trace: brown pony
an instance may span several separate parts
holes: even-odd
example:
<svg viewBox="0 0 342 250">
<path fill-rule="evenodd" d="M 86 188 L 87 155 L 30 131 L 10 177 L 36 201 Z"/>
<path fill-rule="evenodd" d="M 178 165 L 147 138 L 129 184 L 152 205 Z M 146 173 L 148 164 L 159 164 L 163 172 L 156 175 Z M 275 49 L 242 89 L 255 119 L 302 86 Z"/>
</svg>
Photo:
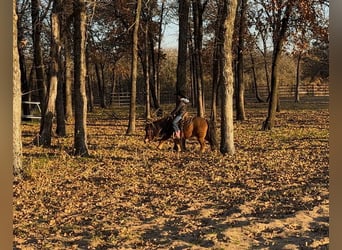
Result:
<svg viewBox="0 0 342 250">
<path fill-rule="evenodd" d="M 214 143 L 213 128 L 211 124 L 207 119 L 200 117 L 191 117 L 185 116 L 180 122 L 181 135 L 181 139 L 174 139 L 174 147 L 177 151 L 186 150 L 185 143 L 186 139 L 188 139 L 195 136 L 200 144 L 200 152 L 205 152 L 205 141 L 206 139 L 209 143 L 213 151 L 214 147 Z M 145 133 L 146 131 L 145 139 L 145 143 L 152 141 L 155 137 L 159 137 L 159 142 L 158 149 L 161 149 L 165 141 L 172 137 L 173 132 L 172 121 L 172 117 L 165 117 L 158 120 L 152 122 L 148 122 L 145 127 Z"/>
</svg>

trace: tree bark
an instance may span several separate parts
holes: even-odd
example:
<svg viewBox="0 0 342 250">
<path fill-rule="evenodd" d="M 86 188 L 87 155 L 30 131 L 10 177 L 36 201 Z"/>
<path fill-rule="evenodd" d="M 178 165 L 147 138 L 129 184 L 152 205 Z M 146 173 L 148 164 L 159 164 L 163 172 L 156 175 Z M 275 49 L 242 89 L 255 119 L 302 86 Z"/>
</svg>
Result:
<svg viewBox="0 0 342 250">
<path fill-rule="evenodd" d="M 39 0 L 32 0 L 31 5 L 32 28 L 32 32 L 34 60 L 35 69 L 36 73 L 36 77 L 37 87 L 38 87 L 41 106 L 42 112 L 43 114 L 45 111 L 45 99 L 47 91 L 47 88 L 44 79 L 44 69 L 42 53 L 41 48 L 41 37 L 40 39 L 41 34 L 42 24 L 40 18 L 40 11 Z M 42 130 L 42 125 L 41 128 Z"/>
<path fill-rule="evenodd" d="M 140 15 L 142 6 L 142 4 L 141 0 L 137 0 L 137 4 L 135 16 L 134 31 L 133 30 L 132 41 L 133 41 L 132 46 L 132 56 L 131 77 L 131 91 L 130 102 L 129 121 L 128 128 L 126 132 L 127 135 L 133 134 L 135 132 L 136 118 L 136 110 L 137 82 L 137 73 L 138 51 L 138 35 L 140 19 Z"/>
<path fill-rule="evenodd" d="M 150 64 L 149 64 L 152 71 L 150 79 L 150 88 L 151 94 L 150 99 L 151 97 L 154 105 L 154 107 L 157 111 L 157 115 L 162 117 L 163 112 L 162 108 L 160 104 L 160 84 L 157 82 L 159 81 L 160 61 L 159 54 L 157 58 L 157 63 L 155 62 L 154 49 L 154 44 L 152 35 L 150 35 L 149 38 L 149 44 L 150 50 L 149 48 L 150 56 Z M 159 46 L 157 54 L 161 53 L 161 49 Z"/>
<path fill-rule="evenodd" d="M 198 116 L 203 117 L 205 112 L 204 103 L 204 94 L 203 90 L 204 82 L 203 78 L 202 59 L 202 47 L 203 33 L 202 29 L 203 25 L 203 14 L 206 3 L 202 4 L 200 0 L 192 0 L 193 20 L 194 33 L 193 38 L 194 42 L 193 51 L 194 52 L 193 59 L 193 76 L 196 88 L 197 114 Z"/>
<path fill-rule="evenodd" d="M 22 157 L 22 149 L 21 126 L 21 89 L 20 72 L 19 57 L 17 43 L 17 23 L 16 4 L 15 0 L 13 2 L 13 7 L 12 11 L 13 17 L 12 25 L 13 31 L 13 59 L 12 63 L 13 71 L 13 129 L 12 133 L 13 137 L 13 170 L 14 175 L 19 176 L 17 177 L 22 177 L 23 172 Z"/>
<path fill-rule="evenodd" d="M 232 44 L 235 19 L 237 4 L 237 0 L 224 0 L 224 38 L 223 51 L 224 55 L 223 72 L 222 96 L 221 117 L 221 138 L 220 151 L 223 155 L 227 154 L 233 155 L 235 153 L 234 138 L 233 113 L 233 103 L 234 81 L 234 77 L 232 66 Z"/>
<path fill-rule="evenodd" d="M 37 145 L 47 147 L 51 146 L 52 126 L 53 122 L 53 118 L 55 114 L 56 108 L 56 104 L 58 81 L 59 63 L 61 46 L 60 39 L 60 26 L 58 14 L 60 11 L 60 4 L 58 0 L 53 1 L 53 6 L 51 16 L 51 41 L 50 60 L 49 75 L 50 79 L 49 90 L 47 97 L 46 95 L 45 109 L 43 112 L 43 116 L 41 120 L 41 131 L 39 135 L 34 142 Z"/>
<path fill-rule="evenodd" d="M 75 155 L 82 156 L 87 156 L 89 155 L 87 143 L 87 128 L 86 124 L 87 116 L 87 109 L 86 86 L 86 13 L 85 0 L 78 0 L 74 2 L 74 81 L 75 103 L 75 118 L 74 139 L 74 143 Z"/>
<path fill-rule="evenodd" d="M 31 91 L 29 82 L 27 78 L 27 74 L 26 61 L 24 50 L 25 49 L 27 40 L 24 35 L 24 30 L 22 26 L 22 21 L 19 14 L 18 16 L 17 14 L 17 20 L 18 18 L 17 25 L 17 46 L 19 55 L 19 59 L 21 78 L 21 87 L 22 97 L 22 101 L 30 101 L 30 93 Z M 30 115 L 30 105 L 27 105 L 22 103 L 22 109 L 23 115 Z M 23 120 L 32 120 L 29 118 L 23 118 Z M 15 11 L 18 13 L 18 10 Z"/>
<path fill-rule="evenodd" d="M 176 92 L 186 94 L 187 76 L 186 74 L 187 70 L 187 45 L 188 23 L 189 9 L 190 3 L 189 5 L 189 0 L 185 0 L 183 1 L 179 1 L 179 35 L 178 48 L 177 69 L 177 73 Z"/>
<path fill-rule="evenodd" d="M 260 96 L 259 94 L 257 80 L 255 65 L 255 61 L 251 51 L 250 50 L 250 55 L 252 71 L 253 81 L 255 92 L 255 96 L 258 102 L 264 102 Z"/>
<path fill-rule="evenodd" d="M 296 79 L 295 94 L 295 101 L 297 104 L 300 100 L 299 90 L 300 82 L 300 71 L 301 67 L 300 66 L 302 55 L 300 52 L 297 59 L 296 75 Z"/>
<path fill-rule="evenodd" d="M 240 121 L 244 121 L 246 118 L 244 102 L 245 102 L 244 96 L 245 94 L 245 87 L 243 75 L 244 63 L 244 59 L 245 43 L 244 43 L 246 31 L 246 16 L 247 0 L 241 0 L 240 8 L 239 23 L 239 34 L 237 53 L 237 81 L 236 85 L 237 89 L 236 94 L 236 119 Z"/>
<path fill-rule="evenodd" d="M 66 35 L 64 43 L 65 44 L 64 48 L 65 62 L 65 67 L 64 71 L 65 77 L 65 118 L 68 122 L 73 116 L 73 107 L 72 103 L 73 97 L 72 91 L 73 85 L 72 87 L 73 82 L 72 81 L 73 77 L 72 70 L 73 65 L 72 62 L 72 55 L 71 50 L 72 52 L 72 46 L 70 43 L 71 37 L 73 37 L 69 34 L 70 30 Z"/>
<path fill-rule="evenodd" d="M 63 77 L 62 74 L 63 74 L 62 70 L 59 70 L 58 75 L 58 80 L 59 80 L 57 88 L 56 110 L 56 133 L 57 135 L 62 137 L 66 136 L 66 128 L 65 109 L 65 102 L 64 93 L 65 85 L 65 81 L 62 81 Z M 62 62 L 60 56 L 59 59 L 59 68 L 62 69 Z"/>
<path fill-rule="evenodd" d="M 56 109 L 56 134 L 59 136 L 66 136 L 66 124 L 65 120 L 64 91 L 64 80 L 63 73 L 64 73 L 63 69 L 62 54 L 61 56 L 62 38 L 61 30 L 62 20 L 62 13 L 63 9 L 61 0 L 55 0 L 53 4 L 56 4 L 56 10 L 54 14 L 58 25 L 56 33 L 56 46 L 55 50 L 56 50 L 55 60 L 54 58 L 56 64 L 58 68 L 56 76 L 58 81 L 57 84 Z"/>
<path fill-rule="evenodd" d="M 218 5 L 217 18 L 215 24 L 214 47 L 213 59 L 212 78 L 212 97 L 211 110 L 211 114 L 210 118 L 212 123 L 213 128 L 212 139 L 214 149 L 218 148 L 216 129 L 217 131 L 217 112 L 218 90 L 219 87 L 222 82 L 223 74 L 222 69 L 223 63 L 222 58 L 223 60 L 223 50 L 222 48 L 224 39 L 223 30 L 223 26 L 224 22 L 223 17 L 223 8 L 222 1 L 218 1 Z"/>
<path fill-rule="evenodd" d="M 144 71 L 145 79 L 145 87 L 146 93 L 145 98 L 146 96 L 145 116 L 146 120 L 150 119 L 151 117 L 150 95 L 150 63 L 149 65 L 150 60 L 149 55 L 150 49 L 148 45 L 149 45 L 149 19 L 146 23 L 145 28 L 145 51 L 144 55 L 145 73 Z"/>
<path fill-rule="evenodd" d="M 156 64 L 156 74 L 155 91 L 157 99 L 160 100 L 160 71 L 161 55 L 162 49 L 161 51 L 162 32 L 162 28 L 164 15 L 165 5 L 165 0 L 162 0 L 161 7 L 159 24 L 158 35 L 158 46 Z"/>
</svg>

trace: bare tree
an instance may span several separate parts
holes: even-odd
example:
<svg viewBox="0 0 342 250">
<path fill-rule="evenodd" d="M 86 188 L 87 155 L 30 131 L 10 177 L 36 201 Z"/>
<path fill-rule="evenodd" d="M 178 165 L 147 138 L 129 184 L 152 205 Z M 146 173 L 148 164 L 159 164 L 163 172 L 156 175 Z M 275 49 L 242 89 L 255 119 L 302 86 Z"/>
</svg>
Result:
<svg viewBox="0 0 342 250">
<path fill-rule="evenodd" d="M 137 73 L 138 51 L 138 34 L 142 4 L 141 0 L 137 0 L 137 3 L 135 17 L 134 28 L 132 40 L 133 40 L 132 47 L 132 57 L 131 78 L 131 91 L 130 102 L 129 121 L 128 128 L 126 132 L 127 135 L 131 134 L 135 132 L 136 112 L 136 107 L 137 85 L 136 87 L 137 79 Z"/>
<path fill-rule="evenodd" d="M 277 1 L 272 2 L 272 11 L 274 11 L 274 19 L 273 28 L 274 26 L 273 35 L 273 52 L 272 56 L 271 79 L 271 90 L 267 119 L 263 122 L 262 127 L 263 130 L 269 130 L 273 129 L 275 116 L 279 103 L 278 90 L 279 86 L 278 75 L 278 69 L 282 48 L 286 38 L 285 37 L 288 28 L 290 15 L 291 16 L 294 5 L 295 0 L 288 0 L 283 11 L 280 7 Z"/>
<path fill-rule="evenodd" d="M 75 103 L 75 118 L 74 139 L 74 143 L 75 155 L 83 156 L 87 156 L 89 155 L 87 143 L 87 129 L 86 125 L 87 111 L 86 84 L 86 4 L 85 0 L 78 0 L 74 2 L 74 81 Z"/>
<path fill-rule="evenodd" d="M 13 0 L 13 10 L 12 8 L 13 16 L 13 21 L 12 25 L 13 29 L 13 62 L 12 60 L 13 68 L 13 133 L 13 169 L 14 175 L 21 176 L 23 171 L 22 160 L 22 151 L 21 128 L 21 89 L 19 57 L 18 51 L 17 40 L 17 21 L 16 6 L 16 2 L 17 1 Z"/>
<path fill-rule="evenodd" d="M 235 153 L 234 139 L 233 116 L 233 103 L 234 81 L 234 76 L 232 66 L 232 44 L 234 28 L 235 18 L 237 6 L 237 0 L 224 0 L 224 11 L 223 15 L 224 21 L 224 36 L 223 51 L 224 55 L 223 62 L 223 78 L 222 89 L 221 124 L 221 137 L 220 152 L 223 154 L 231 154 L 231 155 Z"/>
</svg>

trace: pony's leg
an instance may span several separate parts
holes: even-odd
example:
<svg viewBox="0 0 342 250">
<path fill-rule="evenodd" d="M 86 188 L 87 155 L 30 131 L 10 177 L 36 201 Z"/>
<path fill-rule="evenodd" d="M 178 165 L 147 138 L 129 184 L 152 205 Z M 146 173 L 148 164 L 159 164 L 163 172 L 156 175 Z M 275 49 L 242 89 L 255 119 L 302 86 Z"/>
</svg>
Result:
<svg viewBox="0 0 342 250">
<path fill-rule="evenodd" d="M 156 148 L 161 149 L 162 149 L 162 147 L 165 141 L 163 140 L 162 139 L 159 143 L 158 147 Z"/>
<path fill-rule="evenodd" d="M 183 151 L 182 150 L 181 143 L 181 139 L 179 139 L 175 138 L 174 141 L 174 150 L 178 151 L 179 152 Z"/>
<path fill-rule="evenodd" d="M 186 139 L 184 138 L 182 138 L 180 144 L 181 142 L 181 147 L 183 151 L 186 151 Z"/>
<path fill-rule="evenodd" d="M 205 144 L 204 137 L 198 137 L 198 140 L 200 144 L 200 151 L 202 154 L 205 150 Z"/>
</svg>

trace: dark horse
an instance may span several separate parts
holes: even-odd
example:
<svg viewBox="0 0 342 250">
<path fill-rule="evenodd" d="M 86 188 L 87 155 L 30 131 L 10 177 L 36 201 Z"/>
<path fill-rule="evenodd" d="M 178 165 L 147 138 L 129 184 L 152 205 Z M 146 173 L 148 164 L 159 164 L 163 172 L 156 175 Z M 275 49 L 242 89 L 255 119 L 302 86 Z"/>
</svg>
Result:
<svg viewBox="0 0 342 250">
<path fill-rule="evenodd" d="M 181 135 L 181 139 L 174 139 L 175 147 L 176 150 L 181 151 L 181 149 L 185 149 L 185 140 L 195 136 L 200 144 L 200 152 L 205 152 L 205 140 L 208 141 L 212 149 L 214 148 L 213 137 L 212 133 L 214 132 L 210 122 L 206 119 L 201 117 L 190 117 L 186 116 L 180 121 Z M 161 149 L 164 142 L 173 136 L 173 132 L 172 121 L 172 117 L 168 116 L 152 122 L 148 122 L 145 127 L 145 131 L 146 133 L 144 142 L 146 143 L 153 140 L 154 138 L 159 137 L 159 142 L 158 149 Z"/>
</svg>

